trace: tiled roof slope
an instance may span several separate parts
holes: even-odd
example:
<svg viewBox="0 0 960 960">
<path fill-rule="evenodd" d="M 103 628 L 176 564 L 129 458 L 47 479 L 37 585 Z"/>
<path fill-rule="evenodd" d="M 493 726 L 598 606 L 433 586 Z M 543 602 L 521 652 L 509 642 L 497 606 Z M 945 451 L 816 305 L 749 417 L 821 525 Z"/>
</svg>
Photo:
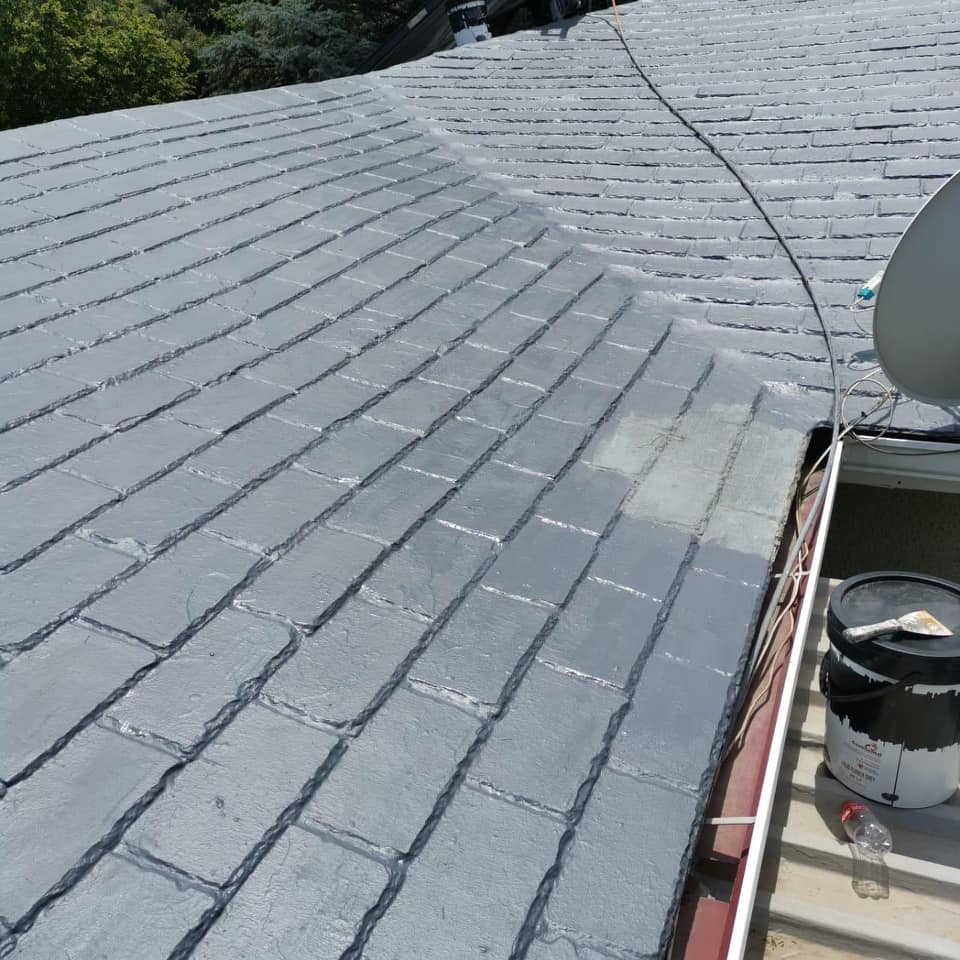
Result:
<svg viewBox="0 0 960 960">
<path fill-rule="evenodd" d="M 66 121 L 0 135 L 0 726 L 1 956 L 145 958 L 635 958 L 661 955 L 808 431 L 830 413 L 829 375 L 804 290 L 727 173 L 639 82 L 609 26 L 590 19 L 561 32 L 503 40 L 360 79 Z M 734 158 L 780 218 L 826 306 L 844 303 L 932 188 L 953 170 L 960 113 L 953 80 L 960 58 L 955 4 L 715 2 L 624 9 L 631 45 L 667 93 Z M 869 343 L 834 309 L 847 376 L 868 359 Z M 940 427 L 944 414 L 910 405 L 897 414 L 912 429 Z"/>
<path fill-rule="evenodd" d="M 603 254 L 605 261 L 642 270 L 644 292 L 658 291 L 696 345 L 744 351 L 761 378 L 820 386 L 828 385 L 822 334 L 793 269 L 742 188 L 718 159 L 664 108 L 631 63 L 608 19 L 594 16 L 575 25 L 503 40 L 492 52 L 470 46 L 389 71 L 382 75 L 409 106 L 512 195 L 536 201 L 578 242 Z M 665 97 L 735 164 L 788 237 L 846 357 L 861 367 L 870 364 L 869 343 L 846 311 L 854 288 L 882 266 L 922 201 L 960 167 L 960 33 L 953 1 L 832 3 L 686 1 L 630 4 L 622 12 L 628 46 Z M 902 426 L 953 424 L 940 410 L 912 408 L 897 415 Z M 672 305 L 685 301 L 679 318 Z"/>
</svg>

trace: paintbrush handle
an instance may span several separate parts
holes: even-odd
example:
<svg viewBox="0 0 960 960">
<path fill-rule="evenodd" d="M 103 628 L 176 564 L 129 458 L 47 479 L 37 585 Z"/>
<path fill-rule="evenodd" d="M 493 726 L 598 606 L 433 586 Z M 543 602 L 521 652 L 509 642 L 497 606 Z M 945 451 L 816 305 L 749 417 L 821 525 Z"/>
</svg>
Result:
<svg viewBox="0 0 960 960">
<path fill-rule="evenodd" d="M 843 632 L 843 637 L 850 642 L 856 643 L 871 639 L 878 636 L 899 631 L 901 628 L 898 620 L 894 618 L 868 625 L 847 628 Z"/>
</svg>

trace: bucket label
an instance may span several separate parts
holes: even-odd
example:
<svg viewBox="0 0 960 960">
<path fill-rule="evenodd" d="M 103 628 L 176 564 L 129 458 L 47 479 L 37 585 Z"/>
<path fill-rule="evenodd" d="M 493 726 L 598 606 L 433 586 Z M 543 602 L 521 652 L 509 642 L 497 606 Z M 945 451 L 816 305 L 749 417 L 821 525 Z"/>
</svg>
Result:
<svg viewBox="0 0 960 960">
<path fill-rule="evenodd" d="M 830 765 L 838 779 L 855 791 L 880 798 L 881 794 L 894 790 L 902 747 L 898 745 L 875 740 L 853 730 L 834 715 L 828 713 L 828 727 L 832 725 L 839 727 L 834 736 L 828 736 Z"/>
<path fill-rule="evenodd" d="M 832 645 L 821 672 L 821 691 L 826 693 L 826 762 L 833 774 L 850 789 L 870 799 L 902 807 L 924 807 L 945 801 L 955 792 L 960 776 L 960 693 L 952 687 L 928 687 L 924 688 L 873 673 L 851 659 L 842 657 Z"/>
<path fill-rule="evenodd" d="M 849 724 L 828 709 L 825 750 L 827 765 L 837 779 L 852 790 L 872 800 L 902 807 L 923 807 L 942 802 L 953 794 L 960 779 L 960 743 L 945 749 L 910 751 L 900 745 L 872 739 L 851 728 Z"/>
</svg>

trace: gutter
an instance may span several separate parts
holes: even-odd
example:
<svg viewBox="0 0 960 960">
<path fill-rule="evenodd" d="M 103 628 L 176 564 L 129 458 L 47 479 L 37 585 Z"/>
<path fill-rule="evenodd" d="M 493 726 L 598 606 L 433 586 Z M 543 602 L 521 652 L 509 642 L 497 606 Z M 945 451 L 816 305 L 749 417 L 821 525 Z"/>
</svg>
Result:
<svg viewBox="0 0 960 960">
<path fill-rule="evenodd" d="M 741 960 L 746 950 L 756 896 L 794 699 L 830 523 L 842 453 L 841 444 L 830 478 L 807 479 L 804 502 L 809 504 L 820 483 L 827 484 L 819 517 L 806 536 L 812 546 L 807 573 L 802 579 L 794 610 L 799 606 L 794 627 L 782 624 L 773 640 L 774 647 L 785 646 L 764 673 L 744 681 L 751 686 L 767 676 L 772 684 L 767 702 L 750 718 L 741 747 L 720 766 L 698 846 L 697 871 L 705 882 L 691 879 L 680 910 L 671 955 L 672 960 Z"/>
<path fill-rule="evenodd" d="M 834 460 L 834 468 L 826 479 L 827 489 L 820 516 L 816 522 L 810 566 L 802 584 L 804 592 L 784 678 L 782 691 L 769 748 L 746 859 L 741 865 L 731 905 L 734 909 L 732 927 L 728 933 L 727 960 L 741 960 L 745 952 L 773 805 L 777 790 L 781 763 L 802 659 L 823 559 L 843 453 L 843 445 L 841 441 Z"/>
</svg>

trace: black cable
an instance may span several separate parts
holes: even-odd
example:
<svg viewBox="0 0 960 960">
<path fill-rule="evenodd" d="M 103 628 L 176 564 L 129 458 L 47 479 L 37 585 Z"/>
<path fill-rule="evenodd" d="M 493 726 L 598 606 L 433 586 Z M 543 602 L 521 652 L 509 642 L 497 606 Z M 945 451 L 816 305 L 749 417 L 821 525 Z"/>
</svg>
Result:
<svg viewBox="0 0 960 960">
<path fill-rule="evenodd" d="M 591 14 L 583 19 L 595 19 L 607 25 L 618 37 L 635 70 L 654 95 L 673 117 L 698 139 L 737 181 L 774 235 L 797 274 L 822 329 L 830 362 L 835 391 L 834 426 L 839 422 L 839 403 L 842 392 L 838 363 L 836 357 L 831 333 L 806 275 L 781 230 L 765 208 L 753 189 L 734 163 L 727 158 L 709 137 L 683 115 L 666 97 L 640 64 L 633 52 L 626 38 L 609 19 Z"/>
<path fill-rule="evenodd" d="M 834 417 L 831 444 L 831 451 L 839 440 L 840 409 L 843 394 L 838 364 L 835 354 L 832 334 L 821 311 L 808 279 L 779 227 L 765 208 L 753 189 L 734 163 L 727 158 L 713 142 L 678 110 L 665 96 L 639 63 L 626 38 L 610 20 L 593 14 L 583 18 L 598 20 L 612 29 L 619 39 L 627 55 L 638 74 L 654 95 L 673 117 L 698 139 L 737 181 L 774 235 L 797 274 L 822 329 L 831 367 L 834 393 Z M 881 453 L 900 456 L 940 456 L 960 453 L 960 447 L 931 451 L 881 450 L 870 445 L 871 437 L 862 437 L 852 432 L 853 439 Z M 832 455 L 828 460 L 827 471 L 831 468 Z M 815 503 L 815 510 L 819 510 L 820 503 Z"/>
<path fill-rule="evenodd" d="M 595 19 L 609 27 L 617 36 L 636 72 L 664 108 L 700 142 L 727 170 L 739 184 L 771 231 L 793 267 L 809 300 L 822 331 L 828 355 L 833 383 L 833 413 L 830 444 L 822 478 L 809 514 L 797 532 L 796 541 L 787 558 L 784 569 L 789 572 L 797 564 L 801 550 L 821 511 L 836 463 L 836 454 L 839 447 L 842 393 L 839 368 L 831 332 L 807 277 L 784 235 L 738 168 L 725 156 L 718 147 L 671 103 L 642 67 L 623 33 L 609 19 L 589 13 L 584 19 Z M 788 577 L 782 577 L 758 629 L 758 637 L 764 637 L 769 630 Z M 741 702 L 756 667 L 758 655 L 764 644 L 755 644 L 739 696 Z"/>
</svg>

